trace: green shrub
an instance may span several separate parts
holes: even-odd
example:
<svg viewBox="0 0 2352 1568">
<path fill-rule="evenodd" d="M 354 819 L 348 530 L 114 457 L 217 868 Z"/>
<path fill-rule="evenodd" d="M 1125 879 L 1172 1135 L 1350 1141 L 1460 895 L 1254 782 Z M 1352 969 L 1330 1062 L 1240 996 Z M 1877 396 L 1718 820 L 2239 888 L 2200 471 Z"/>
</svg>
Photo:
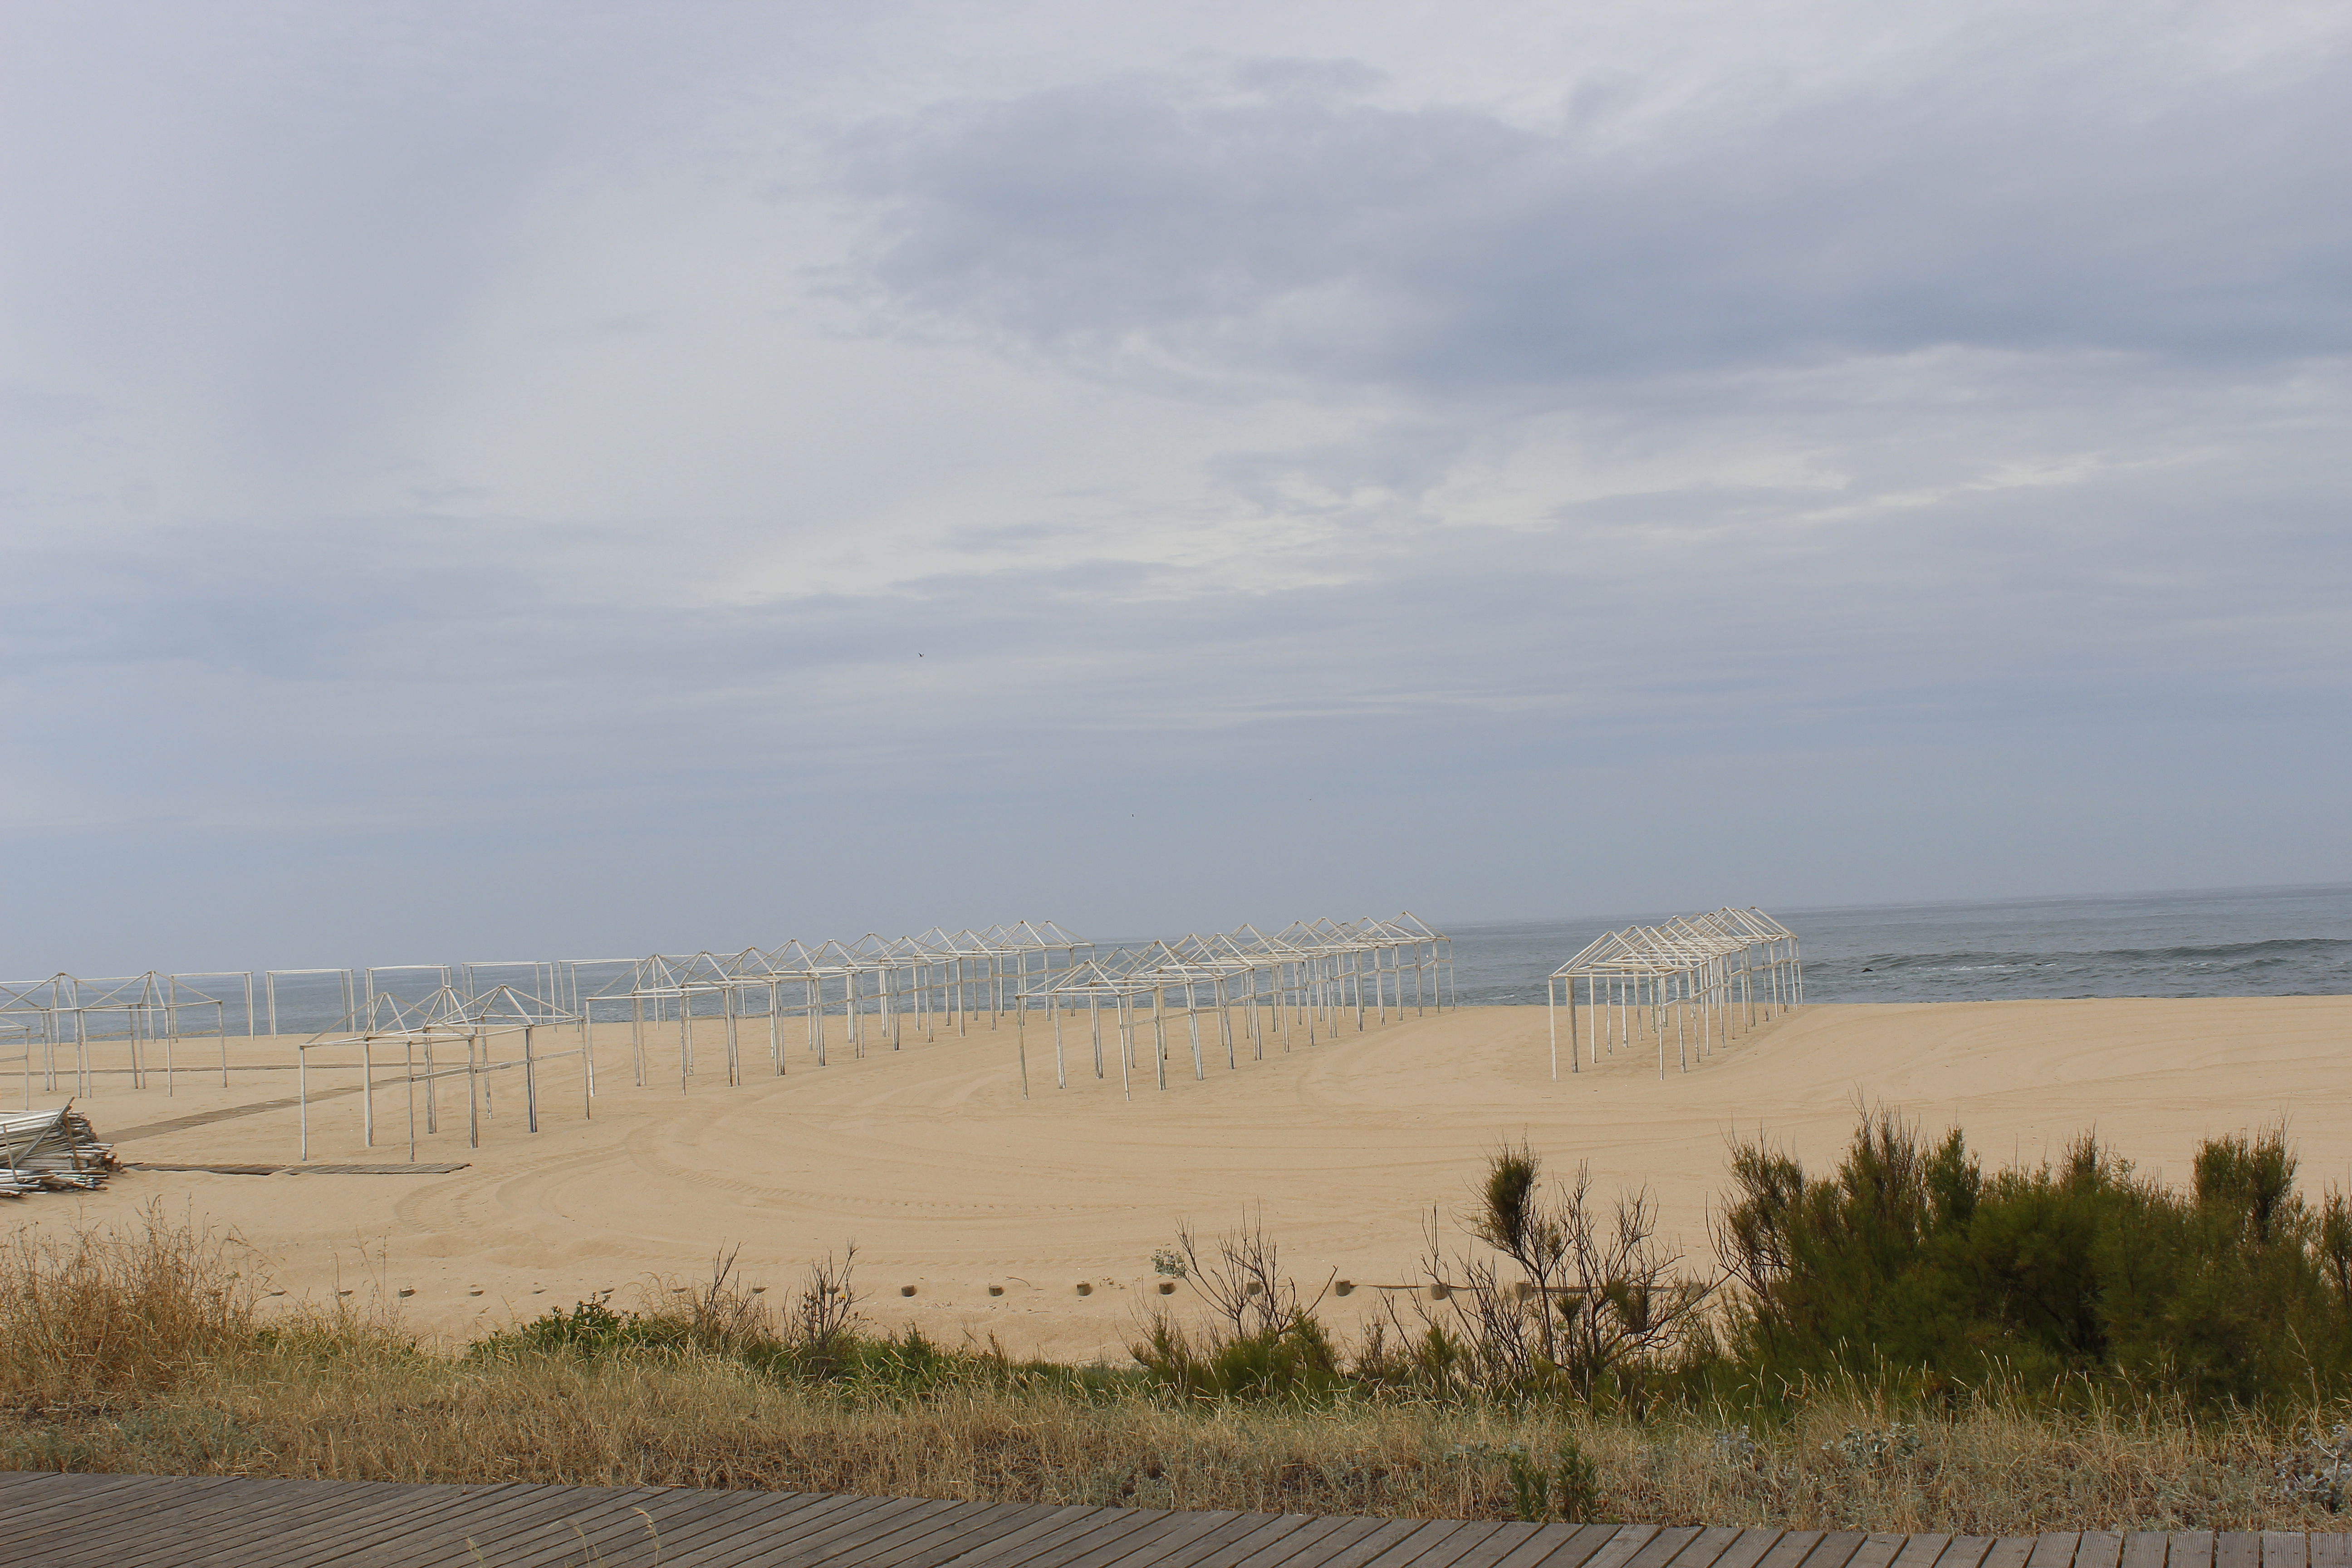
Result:
<svg viewBox="0 0 2352 1568">
<path fill-rule="evenodd" d="M 1285 1321 L 1238 1334 L 1205 1331 L 1197 1342 L 1164 1312 L 1154 1318 L 1144 1340 L 1130 1350 L 1156 1385 L 1183 1400 L 1283 1400 L 1300 1402 L 1328 1398 L 1350 1385 L 1340 1370 L 1339 1352 L 1320 1321 L 1302 1310 Z"/>
<path fill-rule="evenodd" d="M 1878 1379 L 1914 1373 L 1923 1393 L 1994 1379 L 2081 1388 L 2122 1382 L 2210 1407 L 2332 1398 L 2352 1389 L 2352 1220 L 2338 1193 L 2315 1209 L 2294 1191 L 2295 1162 L 2281 1131 L 2210 1140 L 2196 1154 L 2194 1188 L 2186 1194 L 2147 1180 L 2086 1134 L 2057 1163 L 1984 1175 L 1958 1130 L 1927 1146 L 1912 1125 L 1885 1112 L 1864 1119 L 1835 1174 L 1813 1179 L 1790 1157 L 1752 1142 L 1734 1151 L 1734 1201 L 1717 1224 L 1718 1255 L 1739 1289 L 1730 1310 L 1729 1361 L 1759 1388 L 1839 1373 Z"/>
</svg>

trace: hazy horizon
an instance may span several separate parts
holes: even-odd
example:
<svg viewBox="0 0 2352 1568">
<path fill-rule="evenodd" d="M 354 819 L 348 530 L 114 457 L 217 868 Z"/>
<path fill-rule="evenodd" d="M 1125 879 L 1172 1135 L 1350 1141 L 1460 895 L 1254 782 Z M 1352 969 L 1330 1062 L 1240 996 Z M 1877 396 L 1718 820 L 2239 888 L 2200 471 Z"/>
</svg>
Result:
<svg viewBox="0 0 2352 1568">
<path fill-rule="evenodd" d="M 61 971 L 86 978 L 155 973 L 189 974 L 337 970 L 467 963 L 632 960 L 656 953 L 731 952 L 751 946 L 772 948 L 791 939 L 854 941 L 870 931 L 893 938 L 940 927 L 951 931 L 1027 919 L 1055 919 L 1052 911 L 1013 910 L 989 919 L 929 921 L 890 927 L 844 927 L 814 922 L 766 931 L 719 933 L 708 940 L 656 941 L 611 952 L 562 949 L 520 937 L 500 947 L 465 951 L 419 948 L 376 953 L 331 952 L 321 949 L 236 958 L 233 935 L 201 962 L 145 961 L 132 954 L 118 954 L 118 962 L 56 964 L 0 972 L 0 982 L 37 980 Z M 2074 906 L 2188 902 L 2264 895 L 2286 897 L 2352 892 L 2352 883 L 2284 883 L 2233 888 L 2136 889 L 1840 905 L 1783 905 L 1767 910 L 1803 929 L 1811 917 L 1898 916 L 1992 910 L 2030 910 Z M 1700 904 L 1496 918 L 1463 918 L 1414 910 L 1448 935 L 1469 936 L 1606 929 L 1696 912 Z M 1394 907 L 1259 911 L 1210 923 L 1092 929 L 1058 921 L 1076 936 L 1102 947 L 1133 945 L 1197 932 L 1231 930 L 1247 921 L 1270 933 L 1292 919 L 1387 917 L 1402 911 Z M 2306 934 L 2283 929 L 2267 934 L 2279 938 Z M 1560 947 L 1563 959 L 1580 939 Z"/>
</svg>

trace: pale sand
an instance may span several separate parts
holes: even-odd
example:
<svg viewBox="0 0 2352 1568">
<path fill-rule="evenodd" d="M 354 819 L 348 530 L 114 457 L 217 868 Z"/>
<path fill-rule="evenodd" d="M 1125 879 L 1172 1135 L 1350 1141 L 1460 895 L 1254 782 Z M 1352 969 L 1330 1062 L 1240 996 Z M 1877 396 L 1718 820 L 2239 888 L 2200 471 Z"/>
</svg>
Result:
<svg viewBox="0 0 2352 1568">
<path fill-rule="evenodd" d="M 1063 1357 L 1118 1356 L 1156 1283 L 1149 1259 L 1186 1218 L 1211 1231 L 1259 1206 L 1291 1269 L 1312 1288 L 1331 1275 L 1370 1284 L 1412 1281 L 1429 1209 L 1458 1210 L 1488 1148 L 1525 1137 L 1559 1169 L 1589 1158 L 1602 1190 L 1646 1183 L 1690 1250 L 1705 1252 L 1706 1202 L 1720 1190 L 1727 1140 L 1762 1129 L 1816 1164 L 1835 1157 L 1861 1098 L 1966 1130 L 1990 1163 L 2053 1155 L 2086 1126 L 2144 1167 L 2179 1179 L 2198 1139 L 2285 1119 L 2301 1150 L 2306 1191 L 2352 1173 L 2352 997 L 1811 1006 L 1759 1029 L 1692 1072 L 1656 1077 L 1654 1058 L 1627 1055 L 1551 1082 L 1542 1008 L 1484 1008 L 1407 1020 L 1226 1070 L 1217 1052 L 1202 1083 L 1180 1050 L 1167 1092 L 1079 1076 L 1056 1091 L 1045 1039 L 1030 1032 L 1033 1100 L 1018 1096 L 1010 1028 L 851 1058 L 726 1087 L 722 1058 L 706 1044 L 692 1090 L 630 1084 L 625 1046 L 600 1046 L 601 1094 L 585 1121 L 572 1067 L 548 1070 L 540 1134 L 523 1131 L 518 1083 L 508 1074 L 479 1151 L 467 1149 L 461 1099 L 418 1159 L 471 1162 L 456 1175 L 257 1176 L 125 1173 L 102 1194 L 35 1197 L 0 1210 L 5 1226 L 122 1218 L 155 1198 L 246 1237 L 295 1297 L 410 1289 L 400 1308 L 420 1328 L 457 1336 L 651 1276 L 704 1274 L 716 1249 L 740 1244 L 743 1272 L 782 1300 L 809 1258 L 855 1239 L 872 1317 Z M 291 1073 L 253 1071 L 133 1092 L 117 1078 L 82 1104 L 101 1133 L 291 1094 Z M 133 1161 L 291 1162 L 296 1118 L 283 1109 L 137 1137 L 120 1151 Z M 384 1095 L 375 1150 L 362 1149 L 355 1098 L 313 1110 L 315 1161 L 405 1160 L 400 1104 Z M 1380 1294 L 1360 1289 L 1331 1312 L 1343 1328 Z M 287 1060 L 284 1042 L 238 1047 L 238 1061 Z M 0 1069 L 0 1104 L 18 1104 L 16 1075 Z"/>
</svg>

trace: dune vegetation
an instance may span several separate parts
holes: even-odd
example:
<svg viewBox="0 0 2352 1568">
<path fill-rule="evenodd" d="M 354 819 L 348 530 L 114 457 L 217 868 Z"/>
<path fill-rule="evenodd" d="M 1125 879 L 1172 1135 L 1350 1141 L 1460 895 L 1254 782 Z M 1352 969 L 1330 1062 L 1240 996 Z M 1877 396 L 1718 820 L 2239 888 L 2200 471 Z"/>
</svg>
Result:
<svg viewBox="0 0 2352 1568">
<path fill-rule="evenodd" d="M 1495 1151 L 1470 1213 L 1431 1216 L 1423 1290 L 1391 1295 L 1371 1331 L 1341 1343 L 1282 1267 L 1278 1239 L 1253 1225 L 1214 1237 L 1182 1233 L 1154 1261 L 1186 1305 L 1139 1322 L 1128 1364 L 1066 1366 L 874 1331 L 858 1314 L 855 1254 L 821 1262 L 781 1305 L 741 1285 L 725 1257 L 698 1284 L 650 1286 L 636 1303 L 588 1300 L 456 1347 L 404 1330 L 395 1305 L 278 1310 L 245 1247 L 154 1207 L 136 1225 L 47 1237 L 19 1231 L 0 1281 L 0 1468 L 431 1480 L 686 1484 L 1131 1506 L 2014 1533 L 2046 1529 L 2332 1528 L 2352 1478 L 2352 1220 L 2342 1194 L 2302 1195 L 2292 1151 L 2277 1131 L 2210 1141 L 2185 1191 L 2147 1181 L 2086 1137 L 2056 1164 L 1986 1172 L 1958 1133 L 1932 1142 L 1894 1115 L 1865 1116 L 1838 1169 L 1817 1175 L 1760 1143 L 1736 1148 L 1707 1260 L 1672 1255 L 1642 1194 L 1601 1198 L 1580 1171 L 1556 1177 L 1527 1149 Z"/>
</svg>

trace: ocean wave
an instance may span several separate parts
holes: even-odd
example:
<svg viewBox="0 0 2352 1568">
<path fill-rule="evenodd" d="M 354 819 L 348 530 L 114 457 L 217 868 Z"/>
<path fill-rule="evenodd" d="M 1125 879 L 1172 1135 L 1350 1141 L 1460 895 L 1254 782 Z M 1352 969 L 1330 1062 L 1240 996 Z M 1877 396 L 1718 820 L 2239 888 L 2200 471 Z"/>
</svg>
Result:
<svg viewBox="0 0 2352 1568">
<path fill-rule="evenodd" d="M 1889 973 L 1947 971 L 2083 969 L 2137 964 L 2250 965 L 2352 957 L 2352 939 L 2295 938 L 2228 943 L 2080 950 L 2060 950 L 2032 952 L 1963 952 L 1865 954 L 1809 961 L 1809 971 L 1873 969 Z"/>
<path fill-rule="evenodd" d="M 1790 913 L 1802 938 L 1809 1000 L 1895 1002 L 2117 996 L 2352 994 L 2352 899 L 2349 889 L 2244 893 L 2219 902 L 2205 896 L 2149 895 L 2098 900 L 2095 909 L 2043 900 Z M 1457 993 L 1465 1003 L 1543 1003 L 1543 975 L 1591 939 L 1598 921 L 1466 929 L 1455 938 Z"/>
</svg>

